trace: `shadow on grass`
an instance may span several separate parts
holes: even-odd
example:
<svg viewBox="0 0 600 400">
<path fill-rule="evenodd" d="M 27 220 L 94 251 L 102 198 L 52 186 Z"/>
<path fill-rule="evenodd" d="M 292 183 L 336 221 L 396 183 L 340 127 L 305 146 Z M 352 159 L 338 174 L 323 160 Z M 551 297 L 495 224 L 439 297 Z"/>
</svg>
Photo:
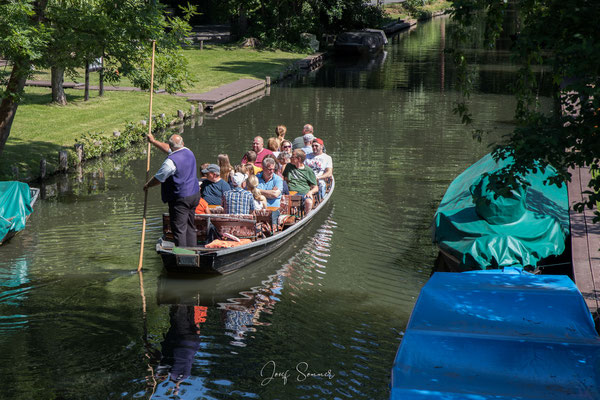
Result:
<svg viewBox="0 0 600 400">
<path fill-rule="evenodd" d="M 18 167 L 20 180 L 30 180 L 39 178 L 40 168 L 40 162 L 43 157 L 48 161 L 47 169 L 48 173 L 52 173 L 56 168 L 58 164 L 58 152 L 62 150 L 62 146 L 42 141 L 25 141 L 18 139 L 11 139 L 10 137 L 0 158 L 0 180 L 11 180 L 16 178 L 13 172 L 13 167 Z"/>
<path fill-rule="evenodd" d="M 47 88 L 47 92 L 25 92 L 22 100 L 20 105 L 47 105 L 51 106 L 62 107 L 51 103 L 52 98 L 50 88 Z M 72 102 L 79 101 L 83 101 L 84 95 L 83 90 L 78 90 L 72 89 L 70 90 L 65 90 L 65 94 L 67 98 L 67 103 Z M 90 98 L 95 97 L 91 92 L 90 94 Z"/>
<path fill-rule="evenodd" d="M 265 75 L 272 74 L 281 70 L 288 65 L 293 63 L 296 60 L 281 58 L 279 59 L 273 59 L 269 61 L 235 61 L 225 62 L 217 66 L 212 68 L 212 70 L 252 76 L 258 79 L 264 79 Z"/>
</svg>

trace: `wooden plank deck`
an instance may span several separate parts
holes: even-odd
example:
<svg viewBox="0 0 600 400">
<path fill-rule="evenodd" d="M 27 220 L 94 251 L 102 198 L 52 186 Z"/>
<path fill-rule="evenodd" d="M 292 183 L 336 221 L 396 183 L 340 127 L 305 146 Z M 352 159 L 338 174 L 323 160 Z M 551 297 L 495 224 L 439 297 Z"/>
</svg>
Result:
<svg viewBox="0 0 600 400">
<path fill-rule="evenodd" d="M 233 101 L 240 99 L 265 88 L 266 84 L 264 80 L 248 79 L 239 79 L 239 80 L 204 93 L 198 94 L 184 94 L 188 99 L 188 101 L 193 102 L 203 103 L 206 109 L 211 110 L 221 107 Z"/>
<path fill-rule="evenodd" d="M 572 210 L 573 204 L 581 201 L 583 197 L 582 192 L 588 189 L 588 183 L 591 177 L 589 168 L 577 168 L 570 171 L 572 175 L 572 179 L 568 186 L 570 209 L 571 239 L 573 268 L 575 283 L 582 294 L 596 322 L 596 326 L 600 327 L 599 311 L 600 299 L 600 224 L 592 223 L 595 208 L 591 210 L 586 208 L 581 214 Z"/>
</svg>

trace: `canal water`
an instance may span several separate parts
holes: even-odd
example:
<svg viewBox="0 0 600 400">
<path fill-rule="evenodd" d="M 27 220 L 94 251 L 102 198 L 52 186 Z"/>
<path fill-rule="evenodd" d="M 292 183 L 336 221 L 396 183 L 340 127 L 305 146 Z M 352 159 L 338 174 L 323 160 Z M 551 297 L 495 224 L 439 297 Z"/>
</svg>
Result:
<svg viewBox="0 0 600 400">
<path fill-rule="evenodd" d="M 304 124 L 311 123 L 333 158 L 337 189 L 328 205 L 286 248 L 229 276 L 190 280 L 167 278 L 153 246 L 162 229 L 161 214 L 166 211 L 157 188 L 150 192 L 148 210 L 149 218 L 143 276 L 137 274 L 145 172 L 144 145 L 85 167 L 82 177 L 70 176 L 45 187 L 45 199 L 39 201 L 25 231 L 0 249 L 0 369 L 3 379 L 1 399 L 114 399 L 118 398 L 195 399 L 385 399 L 389 397 L 390 370 L 418 293 L 429 277 L 436 252 L 430 241 L 430 222 L 449 181 L 487 152 L 489 142 L 510 130 L 514 104 L 507 88 L 515 73 L 505 51 L 484 52 L 475 49 L 467 54 L 475 61 L 472 107 L 481 125 L 493 132 L 479 144 L 451 111 L 457 98 L 454 68 L 444 52 L 451 23 L 443 17 L 396 36 L 383 55 L 372 61 L 333 60 L 317 71 L 271 89 L 268 95 L 225 115 L 200 118 L 182 132 L 186 145 L 196 153 L 199 162 L 215 162 L 217 153 L 226 153 L 237 162 L 257 135 L 271 136 L 277 124 L 286 124 L 290 139 L 299 135 Z M 164 157 L 153 151 L 151 171 L 156 171 Z M 170 364 L 173 380 L 165 377 Z"/>
</svg>

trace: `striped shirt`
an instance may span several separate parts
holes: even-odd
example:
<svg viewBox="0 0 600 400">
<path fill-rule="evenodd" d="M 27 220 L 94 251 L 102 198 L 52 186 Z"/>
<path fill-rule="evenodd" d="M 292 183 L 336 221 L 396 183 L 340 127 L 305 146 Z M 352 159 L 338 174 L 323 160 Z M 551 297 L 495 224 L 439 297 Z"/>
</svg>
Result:
<svg viewBox="0 0 600 400">
<path fill-rule="evenodd" d="M 226 191 L 223 195 L 223 206 L 225 213 L 232 214 L 249 214 L 255 209 L 254 204 L 254 198 L 251 192 L 250 192 L 238 187 L 234 187 L 231 191 Z"/>
</svg>

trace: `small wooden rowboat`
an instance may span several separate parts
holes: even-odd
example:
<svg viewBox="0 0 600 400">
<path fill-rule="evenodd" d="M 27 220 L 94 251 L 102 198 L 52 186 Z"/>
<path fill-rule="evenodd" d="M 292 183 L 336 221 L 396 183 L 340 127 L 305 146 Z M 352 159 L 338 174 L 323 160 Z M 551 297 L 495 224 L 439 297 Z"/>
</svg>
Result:
<svg viewBox="0 0 600 400">
<path fill-rule="evenodd" d="M 173 245 L 168 214 L 163 214 L 163 236 L 157 241 L 156 250 L 161 257 L 167 273 L 225 274 L 235 271 L 275 251 L 300 231 L 328 202 L 334 190 L 335 183 L 332 177 L 327 188 L 325 197 L 321 199 L 308 214 L 304 214 L 302 204 L 302 195 L 292 195 L 282 196 L 280 225 L 274 229 L 270 225 L 271 218 L 270 211 L 257 215 L 211 214 L 197 214 L 195 219 L 198 239 L 198 243 L 205 243 L 210 229 L 214 228 L 224 238 L 232 235 L 247 242 L 233 247 L 215 248 L 209 248 L 210 244 L 180 248 Z M 265 230 L 266 225 L 269 229 Z"/>
</svg>

